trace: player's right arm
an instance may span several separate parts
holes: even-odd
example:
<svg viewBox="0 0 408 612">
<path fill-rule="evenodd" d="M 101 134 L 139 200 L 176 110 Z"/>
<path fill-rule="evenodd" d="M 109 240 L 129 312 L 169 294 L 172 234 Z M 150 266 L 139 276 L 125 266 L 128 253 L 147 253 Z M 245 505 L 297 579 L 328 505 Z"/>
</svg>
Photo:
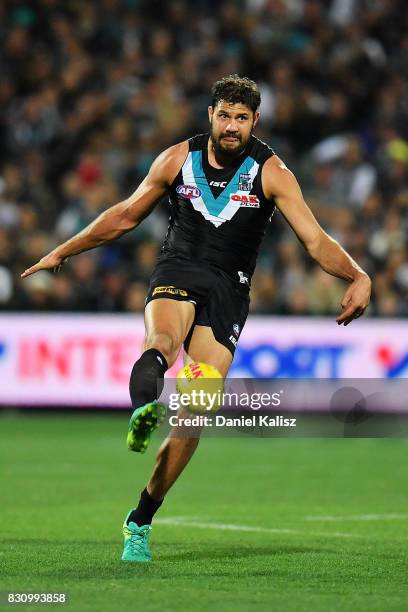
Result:
<svg viewBox="0 0 408 612">
<path fill-rule="evenodd" d="M 167 191 L 180 169 L 188 153 L 188 142 L 184 141 L 165 150 L 154 161 L 148 174 L 133 194 L 128 198 L 112 206 L 103 212 L 91 223 L 80 232 L 62 244 L 46 255 L 37 263 L 23 272 L 20 277 L 24 278 L 42 269 L 54 269 L 58 270 L 65 260 L 69 257 L 94 248 L 118 238 L 138 226 L 144 218 L 148 216 L 158 202 Z"/>
</svg>

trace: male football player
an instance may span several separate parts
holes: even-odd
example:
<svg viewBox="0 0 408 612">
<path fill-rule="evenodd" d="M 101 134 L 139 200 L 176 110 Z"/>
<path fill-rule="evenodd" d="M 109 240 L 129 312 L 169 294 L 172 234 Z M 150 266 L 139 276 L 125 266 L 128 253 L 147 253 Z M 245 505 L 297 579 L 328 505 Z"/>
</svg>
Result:
<svg viewBox="0 0 408 612">
<path fill-rule="evenodd" d="M 152 432 L 163 419 L 163 408 L 157 401 L 165 372 L 175 362 L 182 344 L 188 360 L 205 362 L 217 368 L 222 375 L 226 376 L 248 314 L 250 285 L 260 244 L 276 206 L 280 211 L 310 255 L 325 271 L 346 281 L 348 285 L 341 303 L 342 311 L 336 323 L 347 325 L 364 312 L 370 300 L 371 282 L 368 276 L 337 242 L 323 231 L 305 202 L 295 177 L 273 150 L 254 136 L 253 131 L 259 120 L 260 93 L 256 84 L 248 78 L 231 75 L 216 82 L 212 88 L 212 100 L 208 110 L 210 133 L 195 136 L 162 152 L 153 163 L 147 176 L 131 196 L 106 210 L 85 229 L 55 249 L 22 274 L 23 278 L 41 269 L 59 269 L 67 258 L 115 239 L 137 227 L 165 193 L 169 195 L 170 221 L 157 264 L 152 274 L 146 302 L 144 351 L 133 367 L 130 379 L 130 394 L 134 411 L 130 420 L 127 442 L 129 450 L 144 453 Z M 123 561 L 146 561 L 150 559 L 149 533 L 152 520 L 164 497 L 190 459 L 198 444 L 198 438 L 169 436 L 160 447 L 153 472 L 136 508 L 129 512 L 123 527 L 125 539 Z"/>
</svg>

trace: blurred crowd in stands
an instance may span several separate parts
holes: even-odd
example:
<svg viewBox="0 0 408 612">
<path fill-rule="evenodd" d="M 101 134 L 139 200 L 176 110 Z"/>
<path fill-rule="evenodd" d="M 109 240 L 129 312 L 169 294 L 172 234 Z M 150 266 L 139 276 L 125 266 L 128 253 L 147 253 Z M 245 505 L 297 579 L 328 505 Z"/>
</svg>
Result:
<svg viewBox="0 0 408 612">
<path fill-rule="evenodd" d="M 0 4 L 0 306 L 1 310 L 42 311 L 142 312 L 147 284 L 168 223 L 167 203 L 163 201 L 141 226 L 118 241 L 71 259 L 59 274 L 42 272 L 23 281 L 18 278 L 23 270 L 94 219 L 102 210 L 128 196 L 144 177 L 156 155 L 167 146 L 208 129 L 207 109 L 211 84 L 220 77 L 232 73 L 249 76 L 259 83 L 262 95 L 261 122 L 255 134 L 270 144 L 299 178 L 305 198 L 324 228 L 374 277 L 371 316 L 408 316 L 408 13 L 404 0 L 161 0 L 35 0 L 7 0 Z M 338 312 L 345 283 L 322 272 L 307 256 L 291 230 L 277 212 L 269 226 L 252 284 L 252 313 L 331 315 Z"/>
</svg>

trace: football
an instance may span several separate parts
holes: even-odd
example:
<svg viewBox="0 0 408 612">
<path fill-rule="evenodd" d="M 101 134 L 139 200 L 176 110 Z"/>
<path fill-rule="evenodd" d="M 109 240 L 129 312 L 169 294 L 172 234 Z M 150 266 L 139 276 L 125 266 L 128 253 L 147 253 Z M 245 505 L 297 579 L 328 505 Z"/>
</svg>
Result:
<svg viewBox="0 0 408 612">
<path fill-rule="evenodd" d="M 176 383 L 176 390 L 181 395 L 189 397 L 190 401 L 187 409 L 195 414 L 202 414 L 217 411 L 222 404 L 222 398 L 224 386 L 223 378 L 221 374 L 214 366 L 201 362 L 191 362 L 182 368 L 177 376 Z"/>
</svg>

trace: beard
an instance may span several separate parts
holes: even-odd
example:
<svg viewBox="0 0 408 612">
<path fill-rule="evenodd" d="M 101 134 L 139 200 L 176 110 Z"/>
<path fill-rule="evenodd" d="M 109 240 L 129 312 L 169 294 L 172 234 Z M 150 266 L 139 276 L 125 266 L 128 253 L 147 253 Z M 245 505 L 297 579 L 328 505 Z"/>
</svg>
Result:
<svg viewBox="0 0 408 612">
<path fill-rule="evenodd" d="M 251 133 L 245 141 L 240 134 L 235 134 L 221 133 L 217 138 L 214 134 L 211 126 L 211 130 L 210 137 L 211 141 L 214 151 L 219 154 L 226 158 L 233 159 L 240 155 L 244 150 L 249 140 Z M 237 139 L 237 143 L 230 147 L 225 143 L 224 143 L 222 139 L 227 137 L 235 138 Z"/>
</svg>

